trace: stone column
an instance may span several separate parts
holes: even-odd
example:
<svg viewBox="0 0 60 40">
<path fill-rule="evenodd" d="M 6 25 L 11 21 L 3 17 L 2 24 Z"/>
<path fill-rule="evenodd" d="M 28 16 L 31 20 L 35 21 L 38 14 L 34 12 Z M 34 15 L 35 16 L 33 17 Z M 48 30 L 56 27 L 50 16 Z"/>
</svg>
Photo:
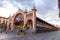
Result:
<svg viewBox="0 0 60 40">
<path fill-rule="evenodd" d="M 11 31 L 13 31 L 13 24 L 11 24 Z"/>
<path fill-rule="evenodd" d="M 36 31 L 36 10 L 37 12 L 35 5 L 34 5 L 32 9 L 33 19 L 33 30 Z"/>
<path fill-rule="evenodd" d="M 7 27 L 6 31 L 10 30 L 9 29 L 9 20 L 7 20 Z"/>
<path fill-rule="evenodd" d="M 26 20 L 27 22 L 26 18 L 27 20 L 26 16 L 28 12 L 27 13 L 27 9 L 25 9 L 24 14 L 24 23 L 23 30 L 26 24 Z"/>
<path fill-rule="evenodd" d="M 36 29 L 36 18 L 33 14 L 33 30 L 35 33 Z"/>
</svg>

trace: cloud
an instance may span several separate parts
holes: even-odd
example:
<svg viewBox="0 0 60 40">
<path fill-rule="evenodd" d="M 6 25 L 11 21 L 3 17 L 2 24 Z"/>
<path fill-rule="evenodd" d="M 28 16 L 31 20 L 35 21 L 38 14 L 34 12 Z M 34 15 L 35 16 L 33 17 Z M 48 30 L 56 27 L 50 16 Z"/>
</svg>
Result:
<svg viewBox="0 0 60 40">
<path fill-rule="evenodd" d="M 55 24 L 60 25 L 60 18 L 58 16 L 58 7 L 57 0 L 26 0 L 28 1 L 24 0 L 0 0 L 0 17 L 1 15 L 5 17 L 9 17 L 10 13 L 12 16 L 14 12 L 15 13 L 19 8 L 24 10 L 26 6 L 29 10 L 32 9 L 32 5 L 35 4 L 37 8 L 37 16 L 48 22 L 52 24 L 53 24 L 57 25 Z"/>
<path fill-rule="evenodd" d="M 10 14 L 13 15 L 13 13 L 15 13 L 18 9 L 22 9 L 23 10 L 25 9 L 26 6 L 28 9 L 32 9 L 29 7 L 30 5 L 29 4 L 32 2 L 27 3 L 28 1 L 25 2 L 25 3 L 23 3 L 24 1 L 22 2 L 20 1 L 20 2 L 18 2 L 14 0 L 0 0 L 0 10 L 1 12 L 0 12 L 0 16 L 3 16 L 3 17 L 9 17 Z M 23 3 L 23 4 L 22 3 Z M 25 4 L 26 3 L 26 4 Z M 24 5 L 23 5 L 24 4 Z M 26 4 L 27 4 L 27 5 Z M 29 6 L 28 5 L 29 5 Z M 3 11 L 4 11 L 4 12 Z M 4 15 L 5 14 L 5 15 Z"/>
<path fill-rule="evenodd" d="M 42 0 L 35 0 L 35 5 L 38 6 L 38 5 L 41 6 L 39 5 L 44 6 L 44 1 Z"/>
<path fill-rule="evenodd" d="M 18 10 L 18 8 L 22 8 L 22 5 L 21 4 L 14 1 L 14 4 L 12 4 L 10 1 L 7 1 L 7 0 L 4 1 L 1 1 L 1 3 L 4 6 L 0 7 L 0 13 L 1 15 L 0 16 L 3 16 L 3 17 L 9 17 L 10 14 L 13 15 L 13 13 L 15 13 Z M 17 5 L 17 7 L 13 5 Z M 17 4 L 18 4 L 18 5 Z"/>
<path fill-rule="evenodd" d="M 57 0 L 35 0 L 35 1 L 37 8 L 38 11 L 37 12 L 40 14 L 45 15 L 47 11 L 52 10 L 53 10 L 53 9 L 57 4 Z M 40 12 L 41 13 L 39 13 L 39 12 Z"/>
<path fill-rule="evenodd" d="M 60 25 L 59 21 L 60 23 L 60 17 L 59 19 L 58 14 L 59 12 L 57 7 L 56 5 L 53 9 L 46 12 L 45 15 L 40 15 L 43 16 L 39 18 L 41 18 L 48 22 L 52 24 L 59 25 Z"/>
<path fill-rule="evenodd" d="M 60 19 L 58 15 L 59 13 L 58 9 L 58 5 L 57 0 L 34 0 L 36 1 L 37 9 L 38 10 L 37 13 L 38 13 L 37 16 L 48 22 L 52 24 L 59 25 L 60 25 L 59 21 L 60 23 Z"/>
</svg>

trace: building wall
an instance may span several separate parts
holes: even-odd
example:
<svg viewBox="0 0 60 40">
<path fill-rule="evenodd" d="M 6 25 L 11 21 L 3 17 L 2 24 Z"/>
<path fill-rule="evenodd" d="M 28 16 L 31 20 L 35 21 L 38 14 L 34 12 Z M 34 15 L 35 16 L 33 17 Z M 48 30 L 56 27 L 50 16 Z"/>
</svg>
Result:
<svg viewBox="0 0 60 40">
<path fill-rule="evenodd" d="M 14 21 L 16 17 L 17 16 L 21 13 L 22 14 L 24 18 L 24 21 L 23 30 L 27 23 L 28 24 L 27 22 L 30 20 L 32 21 L 32 27 L 35 32 L 36 28 L 36 24 L 37 26 L 36 21 L 37 21 L 36 18 L 36 12 L 37 10 L 35 6 L 33 6 L 33 9 L 32 7 L 31 11 L 26 10 L 28 9 L 23 10 L 19 9 L 16 13 L 13 14 L 13 16 L 9 16 L 8 18 L 0 17 L 0 23 L 5 23 L 7 24 L 7 29 L 8 31 L 10 27 L 12 31 L 13 29 L 14 31 L 15 26 Z M 40 26 L 52 29 L 52 26 L 40 21 L 39 24 Z M 3 22 L 3 21 L 4 21 L 5 22 Z"/>
<path fill-rule="evenodd" d="M 58 30 L 58 27 L 54 26 L 55 25 L 49 24 L 50 23 L 43 21 L 45 20 L 39 20 L 41 21 L 37 21 L 37 27 L 42 27 L 47 29 L 43 29 L 46 30 Z"/>
<path fill-rule="evenodd" d="M 9 17 L 7 21 L 7 31 L 9 29 L 9 25 L 11 28 L 11 30 L 14 30 L 15 24 L 14 26 L 14 21 L 17 15 L 20 13 L 24 16 L 24 23 L 23 30 L 25 26 L 26 25 L 28 20 L 32 20 L 32 22 L 33 26 L 32 26 L 35 31 L 36 19 L 36 9 L 34 5 L 31 11 L 28 11 L 26 8 L 24 11 L 20 9 L 12 16 Z M 12 24 L 10 25 L 8 24 Z"/>
<path fill-rule="evenodd" d="M 0 23 L 5 23 L 6 25 L 7 21 L 7 18 L 3 17 L 0 17 Z"/>
</svg>

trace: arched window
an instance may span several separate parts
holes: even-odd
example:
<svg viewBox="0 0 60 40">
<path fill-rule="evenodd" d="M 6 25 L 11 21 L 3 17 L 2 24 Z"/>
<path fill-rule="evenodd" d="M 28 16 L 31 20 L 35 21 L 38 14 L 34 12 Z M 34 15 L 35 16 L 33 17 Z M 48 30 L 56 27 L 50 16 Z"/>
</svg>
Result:
<svg viewBox="0 0 60 40">
<path fill-rule="evenodd" d="M 23 14 L 20 13 L 16 15 L 14 19 L 14 23 L 16 31 L 18 29 L 23 29 L 24 23 L 24 18 Z"/>
<path fill-rule="evenodd" d="M 25 21 L 24 20 L 24 18 L 22 14 L 20 13 L 17 15 L 16 16 L 14 20 L 14 23 L 19 22 Z"/>
</svg>

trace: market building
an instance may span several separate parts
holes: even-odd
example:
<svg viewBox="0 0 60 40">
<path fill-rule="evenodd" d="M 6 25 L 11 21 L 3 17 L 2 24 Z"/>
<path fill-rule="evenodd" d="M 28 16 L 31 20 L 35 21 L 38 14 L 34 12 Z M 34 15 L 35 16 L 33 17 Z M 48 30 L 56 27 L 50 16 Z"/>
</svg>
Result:
<svg viewBox="0 0 60 40">
<path fill-rule="evenodd" d="M 13 14 L 13 16 L 9 16 L 8 18 L 2 17 L 0 17 L 0 23 L 4 23 L 7 24 L 7 30 L 12 30 L 23 29 L 24 30 L 28 25 L 29 28 L 27 29 L 34 30 L 34 32 L 37 30 L 58 30 L 58 28 L 47 22 L 43 20 L 36 16 L 37 12 L 36 14 L 37 10 L 35 6 L 33 6 L 31 10 L 31 11 L 26 10 L 28 9 L 23 10 L 19 9 L 16 13 Z"/>
</svg>

